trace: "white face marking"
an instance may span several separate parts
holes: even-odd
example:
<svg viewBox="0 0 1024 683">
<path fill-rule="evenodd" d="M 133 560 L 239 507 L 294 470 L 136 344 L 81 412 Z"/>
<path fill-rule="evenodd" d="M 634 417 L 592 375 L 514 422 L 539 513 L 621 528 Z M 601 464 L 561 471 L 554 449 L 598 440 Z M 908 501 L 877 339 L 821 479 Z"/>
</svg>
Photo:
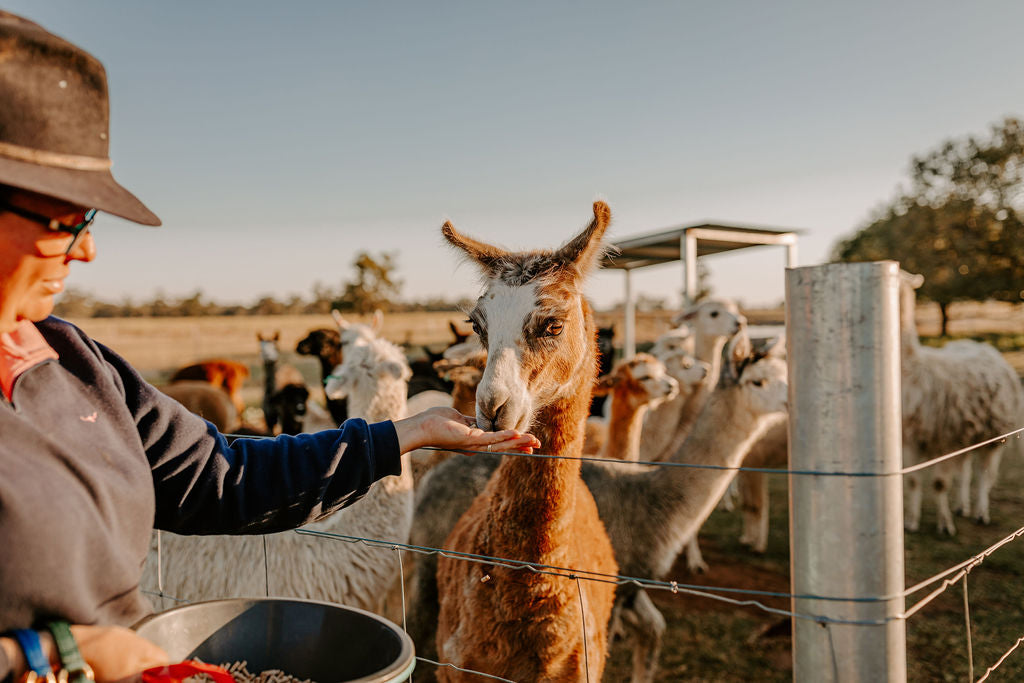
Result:
<svg viewBox="0 0 1024 683">
<path fill-rule="evenodd" d="M 488 342 L 488 357 L 486 367 L 477 391 L 477 418 L 482 428 L 503 429 L 513 428 L 525 430 L 533 417 L 533 405 L 527 380 L 522 374 L 522 349 L 525 344 L 523 323 L 534 310 L 537 296 L 535 283 L 514 287 L 501 282 L 492 282 L 478 306 L 486 322 L 486 334 Z M 493 425 L 490 421 L 496 417 Z"/>
<path fill-rule="evenodd" d="M 276 362 L 279 358 L 279 352 L 275 342 L 272 340 L 259 340 L 261 358 L 266 362 Z"/>
</svg>

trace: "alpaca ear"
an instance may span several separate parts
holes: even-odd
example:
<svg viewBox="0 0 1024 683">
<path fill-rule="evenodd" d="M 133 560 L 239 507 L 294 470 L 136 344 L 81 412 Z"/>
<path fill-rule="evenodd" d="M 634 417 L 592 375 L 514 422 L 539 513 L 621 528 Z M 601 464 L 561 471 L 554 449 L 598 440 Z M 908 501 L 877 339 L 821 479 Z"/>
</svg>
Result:
<svg viewBox="0 0 1024 683">
<path fill-rule="evenodd" d="M 718 387 L 725 388 L 738 385 L 741 368 L 745 363 L 742 353 L 744 349 L 749 351 L 749 339 L 746 335 L 745 331 L 741 329 L 723 346 L 721 354 L 720 372 L 718 382 Z"/>
<path fill-rule="evenodd" d="M 611 219 L 611 213 L 607 204 L 601 200 L 593 203 L 594 216 L 591 222 L 583 231 L 556 250 L 555 255 L 565 266 L 574 265 L 581 276 L 585 275 L 596 267 L 607 249 L 602 240 Z"/>
<path fill-rule="evenodd" d="M 339 330 L 343 331 L 347 329 L 351 325 L 344 318 L 340 312 L 336 309 L 332 309 L 331 314 Z"/>
<path fill-rule="evenodd" d="M 597 396 L 602 396 L 606 395 L 612 391 L 614 387 L 619 381 L 618 375 L 613 375 L 609 374 L 600 377 L 596 380 L 593 388 L 592 395 Z"/>
<path fill-rule="evenodd" d="M 407 365 L 394 361 L 387 361 L 379 365 L 377 372 L 379 377 L 390 376 L 399 379 L 409 379 L 411 376 L 411 371 Z"/>
<path fill-rule="evenodd" d="M 484 243 L 459 233 L 454 227 L 450 221 L 446 221 L 441 229 L 443 235 L 450 245 L 462 250 L 467 256 L 475 261 L 480 265 L 487 276 L 496 275 L 498 262 L 509 252 L 501 248 Z"/>
<path fill-rule="evenodd" d="M 920 274 L 911 273 L 902 269 L 901 268 L 900 273 L 902 280 L 908 284 L 910 288 L 916 290 L 924 283 L 924 276 Z"/>
<path fill-rule="evenodd" d="M 681 327 L 684 323 L 694 319 L 697 315 L 697 308 L 690 308 L 683 311 L 678 314 L 672 319 L 671 324 L 675 327 Z"/>
<path fill-rule="evenodd" d="M 378 334 L 381 330 L 383 325 L 383 314 L 382 310 L 378 308 L 374 312 L 372 320 L 370 327 L 374 334 Z"/>
</svg>

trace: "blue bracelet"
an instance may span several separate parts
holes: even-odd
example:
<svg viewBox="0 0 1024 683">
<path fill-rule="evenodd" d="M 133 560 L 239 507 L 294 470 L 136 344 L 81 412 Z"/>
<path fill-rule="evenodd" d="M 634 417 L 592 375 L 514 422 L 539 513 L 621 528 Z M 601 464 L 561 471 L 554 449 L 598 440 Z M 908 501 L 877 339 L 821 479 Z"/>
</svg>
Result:
<svg viewBox="0 0 1024 683">
<path fill-rule="evenodd" d="M 56 679 L 49 662 L 43 651 L 41 641 L 37 632 L 31 629 L 12 629 L 5 634 L 14 638 L 18 643 L 27 661 L 29 670 L 24 683 L 33 683 L 38 679 L 44 679 L 49 683 L 55 683 Z"/>
</svg>

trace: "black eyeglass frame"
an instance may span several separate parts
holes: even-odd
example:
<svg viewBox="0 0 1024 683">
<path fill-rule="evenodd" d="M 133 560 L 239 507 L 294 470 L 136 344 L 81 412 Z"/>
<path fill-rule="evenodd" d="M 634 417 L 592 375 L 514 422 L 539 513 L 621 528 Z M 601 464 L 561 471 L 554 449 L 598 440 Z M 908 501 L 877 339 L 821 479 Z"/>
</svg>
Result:
<svg viewBox="0 0 1024 683">
<path fill-rule="evenodd" d="M 67 225 L 54 218 L 10 204 L 5 204 L 2 210 L 9 212 L 42 225 L 47 229 L 53 232 L 62 232 L 72 235 L 72 239 L 66 250 L 65 255 L 70 254 L 71 250 L 88 234 L 89 228 L 98 213 L 98 209 L 88 209 L 85 213 L 85 220 L 73 226 Z"/>
</svg>

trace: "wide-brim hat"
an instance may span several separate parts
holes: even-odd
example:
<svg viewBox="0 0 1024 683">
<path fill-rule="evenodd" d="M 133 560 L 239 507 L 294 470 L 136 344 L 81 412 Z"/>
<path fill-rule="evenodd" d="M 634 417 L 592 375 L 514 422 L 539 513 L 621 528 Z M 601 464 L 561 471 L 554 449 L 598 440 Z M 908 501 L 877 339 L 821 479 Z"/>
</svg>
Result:
<svg viewBox="0 0 1024 683">
<path fill-rule="evenodd" d="M 160 225 L 161 220 L 137 198 L 115 181 L 110 171 L 109 146 L 109 112 L 106 76 L 103 65 L 90 54 L 32 22 L 0 10 L 0 183 L 60 199 L 88 208 L 95 208 L 144 225 Z"/>
</svg>

